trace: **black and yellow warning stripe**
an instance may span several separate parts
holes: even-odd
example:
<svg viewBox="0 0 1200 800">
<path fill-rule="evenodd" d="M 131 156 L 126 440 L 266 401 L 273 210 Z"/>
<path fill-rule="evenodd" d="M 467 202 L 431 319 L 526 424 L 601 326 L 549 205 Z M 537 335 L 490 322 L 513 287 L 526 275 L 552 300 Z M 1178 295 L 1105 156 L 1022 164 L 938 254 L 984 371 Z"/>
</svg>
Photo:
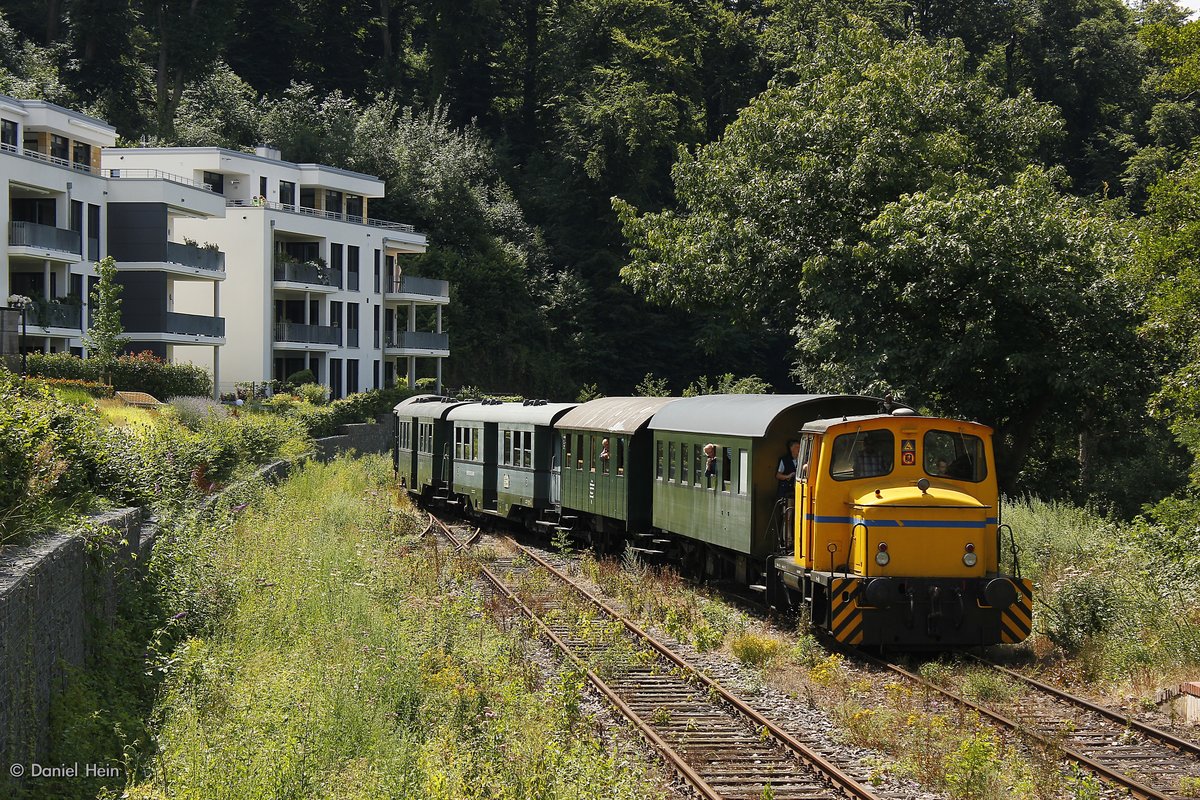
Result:
<svg viewBox="0 0 1200 800">
<path fill-rule="evenodd" d="M 1001 612 L 1001 643 L 1018 643 L 1025 640 L 1030 635 L 1032 628 L 1032 602 L 1033 590 L 1032 581 L 1025 579 L 1014 579 L 1013 582 L 1017 589 L 1017 601 Z"/>
<path fill-rule="evenodd" d="M 859 606 L 859 598 L 864 583 L 858 579 L 833 578 L 830 583 L 830 632 L 834 639 L 845 644 L 854 645 L 861 644 L 864 635 L 863 622 L 863 612 Z"/>
</svg>

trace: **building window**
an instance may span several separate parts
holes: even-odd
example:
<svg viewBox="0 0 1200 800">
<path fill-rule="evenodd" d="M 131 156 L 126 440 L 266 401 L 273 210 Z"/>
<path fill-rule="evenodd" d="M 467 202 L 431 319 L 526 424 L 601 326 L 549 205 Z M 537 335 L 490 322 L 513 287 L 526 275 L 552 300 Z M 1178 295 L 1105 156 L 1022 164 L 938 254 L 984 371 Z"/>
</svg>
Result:
<svg viewBox="0 0 1200 800">
<path fill-rule="evenodd" d="M 395 384 L 395 364 L 391 361 L 387 361 L 384 365 L 384 388 L 392 388 Z"/>
<path fill-rule="evenodd" d="M 55 134 L 51 134 L 50 141 L 50 156 L 64 161 L 68 161 L 70 156 L 69 145 L 69 139 Z"/>
<path fill-rule="evenodd" d="M 329 378 L 330 394 L 331 399 L 340 399 L 342 395 L 342 359 L 332 358 L 329 360 L 330 368 L 330 374 Z"/>
<path fill-rule="evenodd" d="M 359 348 L 359 303 L 347 303 L 347 347 Z"/>
<path fill-rule="evenodd" d="M 76 168 L 80 168 L 85 170 L 90 171 L 92 166 L 92 146 L 86 143 L 75 141 L 73 147 L 72 159 Z"/>
<path fill-rule="evenodd" d="M 338 340 L 337 344 L 341 347 L 342 343 L 341 329 L 342 327 L 342 303 L 331 301 L 329 305 L 329 326 L 339 329 L 338 334 Z"/>
<path fill-rule="evenodd" d="M 331 243 L 329 253 L 329 266 L 334 276 L 338 277 L 338 286 L 344 286 L 345 284 L 343 277 L 343 244 Z"/>
<path fill-rule="evenodd" d="M 316 189 L 301 187 L 299 195 L 299 203 L 301 208 L 316 209 Z"/>
<path fill-rule="evenodd" d="M 224 178 L 223 174 L 214 172 L 204 171 L 202 175 L 202 181 L 210 186 L 213 192 L 224 195 Z"/>
<path fill-rule="evenodd" d="M 330 213 L 341 214 L 343 210 L 343 196 L 341 192 L 330 190 L 326 190 L 325 195 L 325 203 L 324 210 Z"/>
<path fill-rule="evenodd" d="M 346 260 L 347 276 L 347 289 L 351 291 L 359 291 L 359 272 L 360 250 L 358 246 L 347 246 Z"/>
<path fill-rule="evenodd" d="M 264 176 L 260 176 L 259 181 L 259 196 L 265 200 L 267 198 L 268 182 L 267 178 Z"/>
<path fill-rule="evenodd" d="M 380 256 L 380 252 L 377 248 L 374 252 L 373 260 L 374 278 L 374 293 L 380 293 L 381 289 Z"/>
<path fill-rule="evenodd" d="M 380 362 L 377 360 L 373 360 L 373 389 L 380 389 Z"/>
<path fill-rule="evenodd" d="M 13 121 L 5 119 L 0 121 L 0 144 L 2 144 L 7 148 L 17 148 L 19 140 L 19 129 L 17 123 Z"/>
<path fill-rule="evenodd" d="M 346 215 L 354 221 L 362 222 L 363 212 L 363 197 L 356 195 L 346 195 Z"/>
<path fill-rule="evenodd" d="M 358 359 L 348 359 L 346 363 L 346 386 L 347 394 L 356 394 L 359 390 L 359 363 Z"/>
<path fill-rule="evenodd" d="M 374 333 L 373 342 L 373 348 L 380 348 L 380 306 L 373 306 L 373 313 Z"/>
<path fill-rule="evenodd" d="M 87 237 L 89 241 L 89 251 L 88 260 L 95 261 L 99 259 L 99 242 L 101 235 L 101 209 L 99 205 L 93 204 L 88 204 L 87 213 Z"/>
<path fill-rule="evenodd" d="M 295 183 L 286 181 L 280 181 L 279 188 L 279 202 L 285 205 L 294 206 L 296 201 L 296 187 Z"/>
</svg>

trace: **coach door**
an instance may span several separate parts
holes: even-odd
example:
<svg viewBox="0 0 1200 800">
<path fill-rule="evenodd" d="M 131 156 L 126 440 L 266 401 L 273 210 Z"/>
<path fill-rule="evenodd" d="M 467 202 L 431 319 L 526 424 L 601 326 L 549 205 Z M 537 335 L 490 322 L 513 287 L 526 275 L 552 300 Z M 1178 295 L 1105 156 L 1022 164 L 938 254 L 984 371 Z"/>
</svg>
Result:
<svg viewBox="0 0 1200 800">
<path fill-rule="evenodd" d="M 815 569 L 814 552 L 815 526 L 813 493 L 812 488 L 816 480 L 816 465 L 819 453 L 820 437 L 806 433 L 801 436 L 799 453 L 797 457 L 797 470 L 795 492 L 795 503 L 796 535 L 795 546 L 796 560 Z"/>
</svg>

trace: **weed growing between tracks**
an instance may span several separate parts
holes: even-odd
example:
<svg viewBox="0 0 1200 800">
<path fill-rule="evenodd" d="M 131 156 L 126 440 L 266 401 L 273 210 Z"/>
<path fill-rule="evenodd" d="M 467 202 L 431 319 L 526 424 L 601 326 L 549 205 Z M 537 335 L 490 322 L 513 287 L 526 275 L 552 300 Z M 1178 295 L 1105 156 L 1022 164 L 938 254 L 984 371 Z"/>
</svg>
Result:
<svg viewBox="0 0 1200 800">
<path fill-rule="evenodd" d="M 191 632 L 165 660 L 166 689 L 157 708 L 157 752 L 148 773 L 129 792 L 129 798 L 201 797 L 210 800 L 269 797 L 340 798 L 602 797 L 635 798 L 654 794 L 642 767 L 600 745 L 580 706 L 581 678 L 568 669 L 544 686 L 540 671 L 526 661 L 529 629 L 516 622 L 498 630 L 476 589 L 468 559 L 416 537 L 423 526 L 413 514 L 391 510 L 390 469 L 381 458 L 309 466 L 224 525 L 193 530 L 167 579 L 178 575 L 174 595 Z"/>
</svg>

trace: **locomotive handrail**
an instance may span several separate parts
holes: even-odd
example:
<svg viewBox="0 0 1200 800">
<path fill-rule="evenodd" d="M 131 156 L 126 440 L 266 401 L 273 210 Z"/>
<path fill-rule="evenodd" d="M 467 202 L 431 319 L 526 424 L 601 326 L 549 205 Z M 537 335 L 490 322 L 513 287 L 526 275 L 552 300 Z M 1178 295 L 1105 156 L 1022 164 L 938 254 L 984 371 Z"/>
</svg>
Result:
<svg viewBox="0 0 1200 800">
<path fill-rule="evenodd" d="M 1002 541 L 1004 530 L 1008 531 L 1010 542 L 1010 550 L 1013 563 L 1013 576 L 1019 580 L 1021 577 L 1018 554 L 1019 550 L 1015 542 L 1015 536 L 1010 525 L 1003 523 L 997 526 L 997 567 L 1000 567 L 999 560 L 1003 547 Z"/>
<path fill-rule="evenodd" d="M 864 521 L 856 522 L 852 529 L 844 574 L 847 577 L 849 577 L 857 529 L 860 527 L 864 529 L 864 558 L 863 577 L 869 577 L 869 528 Z"/>
<path fill-rule="evenodd" d="M 970 506 L 957 504 L 953 505 L 927 504 L 928 505 L 905 504 L 893 504 L 887 503 L 865 504 L 850 502 L 846 504 L 852 508 L 870 509 L 873 508 L 907 508 L 930 509 L 951 509 L 984 510 L 993 508 L 993 506 L 987 505 L 982 505 Z"/>
</svg>

